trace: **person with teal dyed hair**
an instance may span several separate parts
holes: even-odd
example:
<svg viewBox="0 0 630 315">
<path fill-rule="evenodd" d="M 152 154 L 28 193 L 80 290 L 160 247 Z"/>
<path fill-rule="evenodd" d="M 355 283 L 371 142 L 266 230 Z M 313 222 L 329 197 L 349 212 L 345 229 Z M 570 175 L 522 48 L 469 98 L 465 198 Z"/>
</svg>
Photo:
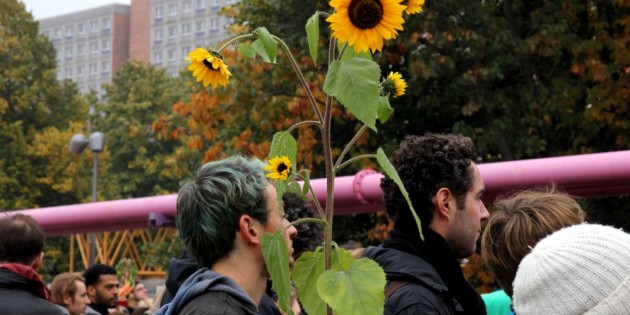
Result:
<svg viewBox="0 0 630 315">
<path fill-rule="evenodd" d="M 160 315 L 181 314 L 258 314 L 257 307 L 265 290 L 269 276 L 262 253 L 261 238 L 264 233 L 275 233 L 278 229 L 283 231 L 290 255 L 293 251 L 292 246 L 292 239 L 297 233 L 294 227 L 284 228 L 290 223 L 279 214 L 275 188 L 265 175 L 263 163 L 259 160 L 235 156 L 221 161 L 211 162 L 201 166 L 193 178 L 180 189 L 177 200 L 177 214 L 176 223 L 182 238 L 189 252 L 202 267 L 190 276 L 180 287 L 171 303 L 165 305 L 154 314 Z"/>
</svg>

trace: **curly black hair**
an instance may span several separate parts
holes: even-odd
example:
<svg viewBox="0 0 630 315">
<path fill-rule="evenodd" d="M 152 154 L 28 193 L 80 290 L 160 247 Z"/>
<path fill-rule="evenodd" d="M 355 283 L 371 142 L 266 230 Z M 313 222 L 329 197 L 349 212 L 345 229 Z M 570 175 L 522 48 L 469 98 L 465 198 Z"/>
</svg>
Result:
<svg viewBox="0 0 630 315">
<path fill-rule="evenodd" d="M 466 195 L 472 186 L 474 181 L 471 163 L 475 161 L 477 157 L 475 148 L 471 139 L 465 136 L 449 134 L 445 135 L 428 133 L 423 136 L 406 136 L 398 148 L 390 158 L 391 162 L 397 171 L 408 193 L 415 210 L 422 222 L 422 226 L 428 226 L 431 221 L 434 207 L 432 198 L 440 188 L 448 188 L 454 195 L 459 208 L 463 207 Z M 391 178 L 385 177 L 381 182 L 387 212 L 395 221 L 395 228 L 400 231 L 411 229 L 416 229 L 415 222 L 407 204 L 398 187 Z"/>
<path fill-rule="evenodd" d="M 297 234 L 293 239 L 293 248 L 297 258 L 302 252 L 314 250 L 317 246 L 321 246 L 323 242 L 323 227 L 321 224 L 311 223 L 296 224 Z M 314 214 L 310 204 L 295 193 L 285 193 L 283 196 L 284 209 L 287 219 L 292 222 L 298 219 L 313 217 Z"/>
</svg>

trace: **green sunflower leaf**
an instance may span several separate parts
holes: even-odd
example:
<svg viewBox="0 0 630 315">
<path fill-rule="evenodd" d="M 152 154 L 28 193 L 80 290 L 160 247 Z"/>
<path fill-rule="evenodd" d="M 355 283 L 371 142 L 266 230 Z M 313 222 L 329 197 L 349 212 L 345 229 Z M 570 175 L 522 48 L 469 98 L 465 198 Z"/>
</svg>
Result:
<svg viewBox="0 0 630 315">
<path fill-rule="evenodd" d="M 297 142 L 293 136 L 288 132 L 282 131 L 276 133 L 273 138 L 270 151 L 269 158 L 287 156 L 291 162 L 292 166 L 291 173 L 294 173 L 296 169 Z"/>
<path fill-rule="evenodd" d="M 284 216 L 284 208 L 283 195 L 287 192 L 289 188 L 286 180 L 277 180 L 275 183 L 276 193 L 276 197 L 278 205 L 278 210 L 281 216 Z"/>
<path fill-rule="evenodd" d="M 310 54 L 312 59 L 315 64 L 317 63 L 317 59 L 319 43 L 319 12 L 314 13 L 307 21 L 305 28 L 306 29 L 309 48 Z"/>
<path fill-rule="evenodd" d="M 239 43 L 237 47 L 237 50 L 244 56 L 252 59 L 255 58 L 256 52 L 256 50 L 250 45 L 246 43 Z"/>
<path fill-rule="evenodd" d="M 424 240 L 422 229 L 421 222 L 414 209 L 410 199 L 409 195 L 400 178 L 396 170 L 387 157 L 381 147 L 377 151 L 377 160 L 382 169 L 384 170 L 388 177 L 392 179 L 396 183 L 407 202 L 409 208 L 416 222 L 421 239 Z"/>
<path fill-rule="evenodd" d="M 282 310 L 288 314 L 292 315 L 293 313 L 290 308 L 291 290 L 288 248 L 283 237 L 282 231 L 277 231 L 273 234 L 267 233 L 262 234 L 262 242 L 263 256 L 272 281 L 272 287 L 278 296 L 279 304 Z"/>
<path fill-rule="evenodd" d="M 378 117 L 381 123 L 385 123 L 393 113 L 394 111 L 390 104 L 388 96 L 380 96 L 379 98 L 378 107 L 377 111 Z"/>
<path fill-rule="evenodd" d="M 326 304 L 320 297 L 316 290 L 312 288 L 316 288 L 317 280 L 324 271 L 324 253 L 320 250 L 313 252 L 304 252 L 295 263 L 292 275 L 293 282 L 298 292 L 300 301 L 309 315 L 326 315 Z"/>
<path fill-rule="evenodd" d="M 265 27 L 259 27 L 255 32 L 258 37 L 263 48 L 270 61 L 266 61 L 268 62 L 275 63 L 276 61 L 277 48 L 278 44 L 277 42 Z"/>
<path fill-rule="evenodd" d="M 332 253 L 332 270 L 338 271 L 341 270 L 347 270 L 350 266 L 354 260 L 350 252 L 344 248 L 336 247 Z"/>
<path fill-rule="evenodd" d="M 342 61 L 336 60 L 331 63 L 324 84 L 324 91 L 335 98 L 353 113 L 355 117 L 376 132 L 376 123 L 379 98 L 379 88 L 380 68 L 376 62 L 360 58 L 353 58 L 346 61 Z"/>
<path fill-rule="evenodd" d="M 382 268 L 375 262 L 367 258 L 361 258 L 352 262 L 346 270 L 328 270 L 321 274 L 316 284 L 317 290 L 322 299 L 329 304 L 336 314 L 383 314 L 384 302 L 384 290 L 386 282 L 385 274 Z"/>
<path fill-rule="evenodd" d="M 364 59 L 369 60 L 373 60 L 372 54 L 368 51 L 364 51 L 360 53 L 356 53 L 353 46 L 352 45 L 348 45 L 345 50 L 343 56 L 341 56 L 340 60 L 342 61 L 346 61 L 355 57 Z M 341 49 L 340 50 L 340 53 L 343 46 L 337 48 Z"/>
<path fill-rule="evenodd" d="M 264 61 L 268 63 L 272 63 L 272 62 L 266 50 L 265 49 L 263 44 L 261 40 L 259 39 L 254 40 L 251 45 L 254 49 L 261 57 Z"/>
<path fill-rule="evenodd" d="M 304 179 L 302 189 L 302 195 L 305 196 L 309 193 L 310 189 L 310 170 L 306 169 L 304 171 L 303 169 L 304 175 L 303 174 Z"/>
</svg>

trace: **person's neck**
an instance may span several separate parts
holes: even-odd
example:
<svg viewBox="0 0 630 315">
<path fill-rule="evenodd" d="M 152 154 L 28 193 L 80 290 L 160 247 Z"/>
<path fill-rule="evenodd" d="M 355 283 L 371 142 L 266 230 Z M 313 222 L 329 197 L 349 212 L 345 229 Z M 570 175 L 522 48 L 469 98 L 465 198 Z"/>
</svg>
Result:
<svg viewBox="0 0 630 315">
<path fill-rule="evenodd" d="M 264 262 L 261 257 L 232 253 L 228 259 L 217 262 L 212 266 L 211 270 L 220 274 L 231 278 L 247 293 L 254 303 L 259 304 L 262 297 L 265 292 L 268 277 L 263 277 L 261 267 L 263 266 Z"/>
</svg>

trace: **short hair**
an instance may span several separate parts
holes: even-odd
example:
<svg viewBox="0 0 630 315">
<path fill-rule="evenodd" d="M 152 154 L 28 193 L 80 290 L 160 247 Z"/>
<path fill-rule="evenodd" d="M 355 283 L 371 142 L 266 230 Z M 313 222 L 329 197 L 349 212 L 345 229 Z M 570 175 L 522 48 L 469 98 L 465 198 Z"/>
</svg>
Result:
<svg viewBox="0 0 630 315">
<path fill-rule="evenodd" d="M 453 194 L 460 209 L 464 206 L 466 195 L 473 185 L 474 175 L 471 166 L 477 157 L 474 145 L 471 139 L 462 135 L 446 134 L 433 134 L 429 133 L 422 136 L 406 136 L 390 159 L 409 195 L 412 204 L 423 226 L 428 226 L 432 221 L 434 206 L 432 198 L 440 188 L 448 188 Z M 395 229 L 402 231 L 417 230 L 415 222 L 406 201 L 402 195 L 399 188 L 392 179 L 386 176 L 381 181 L 385 205 L 389 216 L 395 220 Z"/>
<path fill-rule="evenodd" d="M 28 265 L 32 264 L 35 260 L 43 251 L 45 239 L 44 232 L 41 226 L 30 216 L 22 214 L 17 214 L 12 216 L 0 219 L 0 262 L 10 262 Z"/>
<path fill-rule="evenodd" d="M 323 239 L 323 227 L 321 224 L 313 223 L 302 223 L 296 225 L 297 235 L 292 239 L 294 252 L 298 256 L 303 252 L 315 250 L 318 246 L 322 245 Z M 312 218 L 314 214 L 310 204 L 295 193 L 285 193 L 283 196 L 283 200 L 285 215 L 288 221 L 292 222 L 302 218 Z"/>
<path fill-rule="evenodd" d="M 84 271 L 83 276 L 85 279 L 86 288 L 88 286 L 95 286 L 99 283 L 101 275 L 117 275 L 116 270 L 112 266 L 101 264 L 94 264 Z"/>
<path fill-rule="evenodd" d="M 516 192 L 498 199 L 494 205 L 495 210 L 488 221 L 482 236 L 481 256 L 499 284 L 510 297 L 513 293 L 513 282 L 519 265 L 521 261 L 541 239 L 562 228 L 585 222 L 585 214 L 575 199 L 565 193 L 557 191 L 555 187 L 544 188 L 537 188 Z"/>
<path fill-rule="evenodd" d="M 234 242 L 241 215 L 248 215 L 266 225 L 268 215 L 267 202 L 263 192 L 270 183 L 265 175 L 263 163 L 257 159 L 247 159 L 241 156 L 234 156 L 221 161 L 211 162 L 200 167 L 192 180 L 185 184 L 179 191 L 177 201 L 177 216 L 176 220 L 180 235 L 189 251 L 200 265 L 206 267 L 211 267 L 215 262 L 228 256 L 234 246 Z"/>
<path fill-rule="evenodd" d="M 74 273 L 66 272 L 58 275 L 54 278 L 50 288 L 52 300 L 53 303 L 64 306 L 68 306 L 64 302 L 63 296 L 67 295 L 73 299 L 77 291 L 76 281 L 79 281 L 85 283 L 85 278 L 79 273 Z"/>
</svg>

